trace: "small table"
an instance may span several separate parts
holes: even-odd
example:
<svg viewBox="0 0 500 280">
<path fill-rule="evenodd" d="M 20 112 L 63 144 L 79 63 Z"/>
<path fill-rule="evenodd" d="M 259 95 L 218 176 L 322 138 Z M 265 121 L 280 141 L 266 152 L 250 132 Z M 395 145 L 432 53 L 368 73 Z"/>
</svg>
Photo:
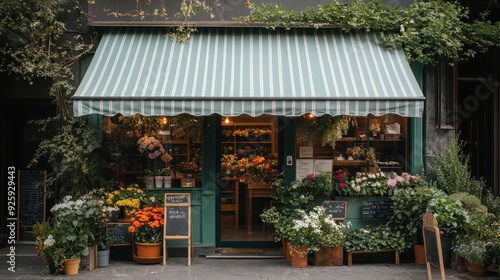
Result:
<svg viewBox="0 0 500 280">
<path fill-rule="evenodd" d="M 247 203 L 247 224 L 248 234 L 252 233 L 252 207 L 252 202 L 253 198 L 259 198 L 261 197 L 266 198 L 270 198 L 272 193 L 274 192 L 274 190 L 270 184 L 258 183 L 254 184 L 250 183 L 248 183 L 245 190 Z"/>
</svg>

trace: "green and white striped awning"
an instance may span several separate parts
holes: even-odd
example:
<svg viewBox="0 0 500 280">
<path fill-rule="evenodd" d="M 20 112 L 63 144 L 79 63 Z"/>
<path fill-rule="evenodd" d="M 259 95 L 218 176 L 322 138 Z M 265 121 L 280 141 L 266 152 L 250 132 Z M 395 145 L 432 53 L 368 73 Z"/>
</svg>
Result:
<svg viewBox="0 0 500 280">
<path fill-rule="evenodd" d="M 125 115 L 174 115 L 185 113 L 200 116 L 215 113 L 226 116 L 267 114 L 289 116 L 299 116 L 306 113 L 362 116 L 369 114 L 378 115 L 389 113 L 421 118 L 424 106 L 424 98 L 402 50 L 388 50 L 382 47 L 376 33 L 357 32 L 345 33 L 335 29 L 300 29 L 273 31 L 255 28 L 213 28 L 201 29 L 185 44 L 173 42 L 161 28 L 117 28 L 104 34 L 93 59 L 74 97 L 74 112 L 76 116 L 91 114 L 114 115 L 119 113 Z"/>
</svg>

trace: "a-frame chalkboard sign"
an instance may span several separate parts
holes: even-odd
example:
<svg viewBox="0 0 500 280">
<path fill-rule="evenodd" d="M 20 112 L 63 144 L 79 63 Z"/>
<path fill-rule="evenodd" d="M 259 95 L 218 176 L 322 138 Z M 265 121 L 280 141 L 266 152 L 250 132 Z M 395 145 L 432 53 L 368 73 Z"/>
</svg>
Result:
<svg viewBox="0 0 500 280">
<path fill-rule="evenodd" d="M 36 170 L 18 170 L 17 206 L 18 212 L 18 230 L 17 235 L 18 239 L 23 235 L 19 231 L 27 232 L 31 232 L 33 226 L 38 222 L 44 222 L 46 218 L 46 188 L 45 184 L 46 180 L 46 171 Z"/>
<path fill-rule="evenodd" d="M 440 230 L 437 221 L 434 216 L 431 212 L 426 212 L 423 218 L 423 234 L 425 253 L 426 263 L 428 275 L 428 279 L 432 280 L 431 264 L 436 266 L 440 269 L 441 279 L 445 280 L 445 275 L 443 257 L 441 243 Z"/>
<path fill-rule="evenodd" d="M 191 231 L 191 204 L 190 193 L 165 193 L 165 197 L 164 201 L 165 205 L 164 226 L 163 259 L 163 265 L 166 265 L 166 258 L 167 254 L 166 247 L 166 240 L 180 240 L 187 239 L 188 247 L 188 267 L 191 263 L 192 240 Z"/>
</svg>

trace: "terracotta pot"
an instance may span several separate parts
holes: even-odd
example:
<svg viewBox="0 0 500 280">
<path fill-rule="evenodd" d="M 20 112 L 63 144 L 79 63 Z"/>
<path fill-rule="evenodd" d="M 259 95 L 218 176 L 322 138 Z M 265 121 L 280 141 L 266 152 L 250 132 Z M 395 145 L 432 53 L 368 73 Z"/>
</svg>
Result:
<svg viewBox="0 0 500 280">
<path fill-rule="evenodd" d="M 291 252 L 291 266 L 294 267 L 303 268 L 308 266 L 307 257 L 308 259 L 308 249 L 307 247 L 302 245 L 303 246 L 296 247 L 292 245 L 290 246 L 292 246 L 290 250 Z"/>
<path fill-rule="evenodd" d="M 136 242 L 137 254 L 138 257 L 143 258 L 159 258 L 161 255 L 161 243 L 142 243 Z"/>
<path fill-rule="evenodd" d="M 467 266 L 469 274 L 469 275 L 478 276 L 485 276 L 486 274 L 486 269 L 485 265 L 481 264 L 474 264 L 469 262 Z"/>
<path fill-rule="evenodd" d="M 425 254 L 425 250 L 424 245 L 414 245 L 414 251 L 415 263 L 420 264 L 426 264 Z"/>
<path fill-rule="evenodd" d="M 76 259 L 66 259 L 64 263 L 64 271 L 66 275 L 74 275 L 78 274 L 80 262 L 80 258 Z"/>
<path fill-rule="evenodd" d="M 284 238 L 281 239 L 282 243 L 282 246 L 284 255 L 287 261 L 291 261 L 291 258 L 289 250 L 289 245 L 288 241 Z"/>
<path fill-rule="evenodd" d="M 314 264 L 317 266 L 342 266 L 343 264 L 343 246 L 329 247 L 325 247 L 321 246 L 318 251 L 314 253 L 315 260 Z"/>
</svg>

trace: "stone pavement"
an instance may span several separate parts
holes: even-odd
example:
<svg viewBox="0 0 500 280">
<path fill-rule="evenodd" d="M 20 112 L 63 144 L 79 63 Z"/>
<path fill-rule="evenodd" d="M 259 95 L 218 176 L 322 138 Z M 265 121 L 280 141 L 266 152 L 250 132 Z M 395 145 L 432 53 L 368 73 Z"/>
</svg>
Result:
<svg viewBox="0 0 500 280">
<path fill-rule="evenodd" d="M 188 267 L 187 257 L 168 257 L 167 265 L 157 264 L 139 264 L 129 260 L 112 260 L 108 267 L 94 269 L 90 271 L 79 271 L 78 275 L 69 276 L 61 275 L 49 275 L 47 266 L 40 257 L 36 256 L 33 245 L 16 245 L 15 272 L 8 271 L 8 249 L 4 248 L 0 250 L 0 260 L 1 266 L 0 279 L 139 279 L 180 279 L 184 280 L 197 279 L 218 280 L 223 279 L 246 279 L 250 280 L 257 279 L 312 279 L 316 280 L 329 279 L 371 280 L 386 279 L 410 279 L 414 280 L 427 279 L 426 266 L 408 262 L 402 262 L 398 267 L 393 263 L 362 263 L 351 266 L 343 266 L 327 267 L 310 265 L 306 268 L 294 268 L 284 259 L 216 259 L 201 257 L 194 257 Z M 498 275 L 490 274 L 486 277 L 473 277 L 464 272 L 460 272 L 450 269 L 446 269 L 446 279 L 500 279 Z M 432 279 L 441 279 L 438 268 L 432 268 Z"/>
</svg>

